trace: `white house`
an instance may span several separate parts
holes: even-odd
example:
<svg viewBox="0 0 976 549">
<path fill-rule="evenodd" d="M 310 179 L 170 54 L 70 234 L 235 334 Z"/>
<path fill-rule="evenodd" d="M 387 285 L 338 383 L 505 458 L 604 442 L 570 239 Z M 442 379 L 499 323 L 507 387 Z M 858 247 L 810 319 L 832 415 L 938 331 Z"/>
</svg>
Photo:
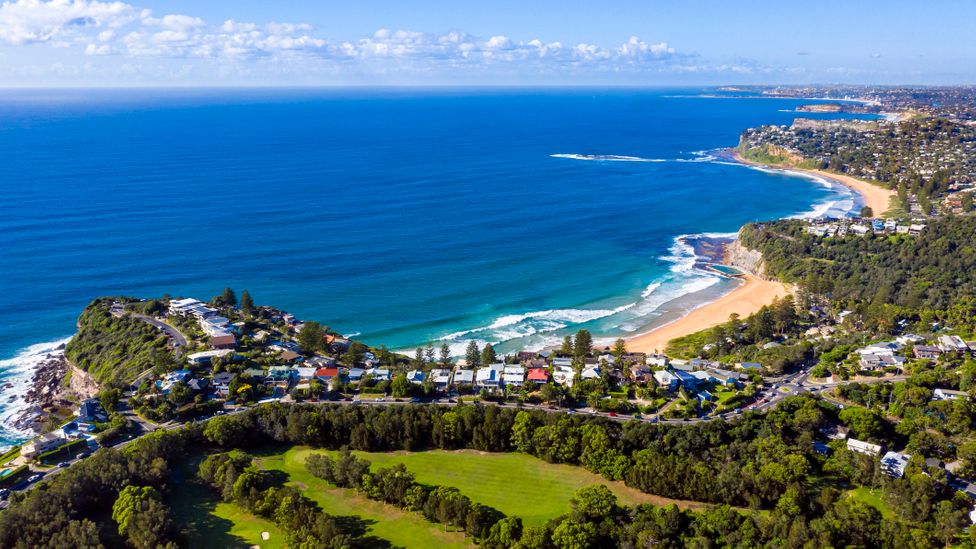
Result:
<svg viewBox="0 0 976 549">
<path fill-rule="evenodd" d="M 600 379 L 601 375 L 601 369 L 597 366 L 591 366 L 582 370 L 581 375 L 581 379 L 586 380 L 591 380 Z"/>
<path fill-rule="evenodd" d="M 432 369 L 430 372 L 430 379 L 436 388 L 443 389 L 449 386 L 451 381 L 451 370 L 447 369 Z"/>
<path fill-rule="evenodd" d="M 890 476 L 894 478 L 902 478 L 904 475 L 905 469 L 909 462 L 911 456 L 906 454 L 889 451 L 881 459 L 881 466 L 883 471 Z"/>
<path fill-rule="evenodd" d="M 666 370 L 657 370 L 653 372 L 654 378 L 658 385 L 670 391 L 675 391 L 678 386 L 678 377 Z"/>
<path fill-rule="evenodd" d="M 554 364 L 552 376 L 554 382 L 567 387 L 572 387 L 575 376 L 575 371 L 571 366 L 555 365 Z"/>
<path fill-rule="evenodd" d="M 963 391 L 938 388 L 934 390 L 933 399 L 936 400 L 955 400 L 960 399 L 969 400 L 970 398 L 969 394 Z"/>
<path fill-rule="evenodd" d="M 848 450 L 872 456 L 879 456 L 882 450 L 882 446 L 851 438 L 847 439 L 847 446 Z"/>
<path fill-rule="evenodd" d="M 957 336 L 943 335 L 938 338 L 938 346 L 945 352 L 956 352 L 960 353 L 969 351 L 969 347 L 961 337 Z"/>
<path fill-rule="evenodd" d="M 507 386 L 520 387 L 524 384 L 525 378 L 525 369 L 521 366 L 506 366 L 503 370 L 503 383 Z"/>
<path fill-rule="evenodd" d="M 504 363 L 497 363 L 482 367 L 477 370 L 475 384 L 477 387 L 488 388 L 496 388 L 501 385 L 503 372 L 505 367 Z"/>
<path fill-rule="evenodd" d="M 31 458 L 35 457 L 39 454 L 53 450 L 69 442 L 58 430 L 53 432 L 45 433 L 23 445 L 21 450 L 21 454 L 26 457 Z"/>
<path fill-rule="evenodd" d="M 460 387 L 473 385 L 474 377 L 474 370 L 456 369 L 454 373 L 453 381 L 455 385 L 462 386 Z"/>
<path fill-rule="evenodd" d="M 652 366 L 664 367 L 668 365 L 668 357 L 662 354 L 651 354 L 646 357 L 645 362 L 647 365 Z"/>
</svg>

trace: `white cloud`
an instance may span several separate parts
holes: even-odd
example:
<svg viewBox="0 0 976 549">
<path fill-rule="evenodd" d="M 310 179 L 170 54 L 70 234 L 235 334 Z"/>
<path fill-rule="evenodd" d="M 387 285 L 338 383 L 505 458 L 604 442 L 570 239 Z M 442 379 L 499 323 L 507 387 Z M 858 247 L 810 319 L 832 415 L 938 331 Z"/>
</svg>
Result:
<svg viewBox="0 0 976 549">
<path fill-rule="evenodd" d="M 0 7 L 0 40 L 17 45 L 51 41 L 57 37 L 93 28 L 118 27 L 130 23 L 138 17 L 139 13 L 130 5 L 120 2 L 105 2 L 81 0 L 17 0 L 4 2 Z"/>
</svg>

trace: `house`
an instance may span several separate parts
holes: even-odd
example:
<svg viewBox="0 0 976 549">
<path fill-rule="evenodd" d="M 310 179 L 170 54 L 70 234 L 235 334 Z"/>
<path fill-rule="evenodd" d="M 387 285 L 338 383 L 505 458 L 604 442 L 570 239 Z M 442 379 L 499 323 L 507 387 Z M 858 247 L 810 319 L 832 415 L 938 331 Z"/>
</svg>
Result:
<svg viewBox="0 0 976 549">
<path fill-rule="evenodd" d="M 221 372 L 214 375 L 212 379 L 213 387 L 217 392 L 226 396 L 229 390 L 229 385 L 233 379 L 234 374 L 229 372 Z"/>
<path fill-rule="evenodd" d="M 506 386 L 521 387 L 525 380 L 525 369 L 521 366 L 507 366 L 503 368 L 502 381 Z"/>
<path fill-rule="evenodd" d="M 655 370 L 653 373 L 653 377 L 659 386 L 664 388 L 671 392 L 677 390 L 679 379 L 674 374 L 667 370 Z"/>
<path fill-rule="evenodd" d="M 721 363 L 702 359 L 694 358 L 689 363 L 693 370 L 702 370 L 708 368 L 717 368 L 721 366 Z"/>
<path fill-rule="evenodd" d="M 652 368 L 645 364 L 633 364 L 629 371 L 629 376 L 631 380 L 637 383 L 647 383 L 653 376 Z"/>
<path fill-rule="evenodd" d="M 346 372 L 346 376 L 349 382 L 359 382 L 365 374 L 366 370 L 362 368 L 356 367 L 348 368 Z"/>
<path fill-rule="evenodd" d="M 651 354 L 646 357 L 645 362 L 648 366 L 666 367 L 668 364 L 668 357 L 662 354 Z"/>
<path fill-rule="evenodd" d="M 583 369 L 581 373 L 581 379 L 586 380 L 595 380 L 601 378 L 601 369 L 597 366 L 590 366 Z"/>
<path fill-rule="evenodd" d="M 572 387 L 575 377 L 575 370 L 570 366 L 554 365 L 552 376 L 555 383 L 568 387 Z"/>
<path fill-rule="evenodd" d="M 970 396 L 967 392 L 947 389 L 938 388 L 934 390 L 933 400 L 959 400 L 957 399 L 969 400 Z"/>
<path fill-rule="evenodd" d="M 472 386 L 474 381 L 474 371 L 472 370 L 456 369 L 454 373 L 453 379 L 453 383 L 457 386 L 461 387 L 468 386 Z"/>
<path fill-rule="evenodd" d="M 202 392 L 206 390 L 209 384 L 208 379 L 202 378 L 195 378 L 191 379 L 187 382 L 187 386 L 193 391 L 198 393 Z"/>
<path fill-rule="evenodd" d="M 532 368 L 528 370 L 527 380 L 537 384 L 546 384 L 549 380 L 549 373 L 547 368 Z"/>
<path fill-rule="evenodd" d="M 961 337 L 957 336 L 943 335 L 938 338 L 938 345 L 944 353 L 962 353 L 969 352 L 969 347 Z"/>
<path fill-rule="evenodd" d="M 924 463 L 927 468 L 934 469 L 945 469 L 945 463 L 938 458 L 930 457 L 931 458 L 926 458 Z"/>
<path fill-rule="evenodd" d="M 875 370 L 890 367 L 901 369 L 905 362 L 905 358 L 891 354 L 862 354 L 858 364 L 862 369 L 869 370 Z"/>
<path fill-rule="evenodd" d="M 432 369 L 430 372 L 430 378 L 435 387 L 439 389 L 446 389 L 451 383 L 451 369 Z"/>
<path fill-rule="evenodd" d="M 319 380 L 323 382 L 327 383 L 338 377 L 339 373 L 338 368 L 334 367 L 317 368 L 315 372 L 315 377 Z"/>
<path fill-rule="evenodd" d="M 542 359 L 536 359 L 525 362 L 525 364 L 529 369 L 538 368 L 547 369 L 549 365 L 547 361 Z"/>
<path fill-rule="evenodd" d="M 678 379 L 678 384 L 690 391 L 697 389 L 700 380 L 690 373 L 682 370 L 672 370 L 672 372 Z"/>
<path fill-rule="evenodd" d="M 927 359 L 936 360 L 942 355 L 942 351 L 939 347 L 928 345 L 915 345 L 913 348 L 914 357 L 921 359 Z"/>
<path fill-rule="evenodd" d="M 716 397 L 708 391 L 702 390 L 697 393 L 696 397 L 699 401 L 703 402 L 708 402 L 716 400 Z"/>
<path fill-rule="evenodd" d="M 24 444 L 21 449 L 21 455 L 32 459 L 40 454 L 59 448 L 70 441 L 63 436 L 62 432 L 55 431 L 40 435 L 40 436 Z"/>
<path fill-rule="evenodd" d="M 571 358 L 554 358 L 552 361 L 553 366 L 558 367 L 567 367 L 572 368 L 573 364 Z"/>
<path fill-rule="evenodd" d="M 738 387 L 743 376 L 742 374 L 726 370 L 719 369 L 709 370 L 713 382 L 732 387 Z"/>
<path fill-rule="evenodd" d="M 389 381 L 391 378 L 391 374 L 389 369 L 370 368 L 366 370 L 366 375 L 370 376 L 372 380 L 379 381 Z"/>
<path fill-rule="evenodd" d="M 905 469 L 909 462 L 911 456 L 906 454 L 889 451 L 881 458 L 881 469 L 889 476 L 895 478 L 902 478 L 904 475 Z"/>
<path fill-rule="evenodd" d="M 407 372 L 406 376 L 407 380 L 414 384 L 422 384 L 426 378 L 426 374 L 422 371 L 417 369 Z"/>
<path fill-rule="evenodd" d="M 77 415 L 80 422 L 91 423 L 106 423 L 108 420 L 108 416 L 101 404 L 98 398 L 92 398 L 82 401 Z"/>
<path fill-rule="evenodd" d="M 476 373 L 475 386 L 483 388 L 497 388 L 501 385 L 503 372 L 505 367 L 505 363 L 497 363 L 479 368 Z"/>
<path fill-rule="evenodd" d="M 829 455 L 830 451 L 830 447 L 826 443 L 819 441 L 814 441 L 812 444 L 813 451 L 819 454 L 824 456 Z"/>
<path fill-rule="evenodd" d="M 311 380 L 315 377 L 316 367 L 303 367 L 305 366 L 295 368 L 297 379 L 301 382 L 307 382 Z"/>
<path fill-rule="evenodd" d="M 272 381 L 277 381 L 290 382 L 297 373 L 298 372 L 289 366 L 274 366 L 268 369 L 268 378 Z"/>
<path fill-rule="evenodd" d="M 162 380 L 158 381 L 157 385 L 161 390 L 164 395 L 168 394 L 171 387 L 178 383 L 184 383 L 190 379 L 192 375 L 192 372 L 188 370 L 176 370 L 178 371 L 171 372 L 165 375 Z"/>
<path fill-rule="evenodd" d="M 831 424 L 825 425 L 818 430 L 820 434 L 831 440 L 843 440 L 847 438 L 847 433 L 851 430 L 842 425 L 838 425 L 832 422 Z"/>
<path fill-rule="evenodd" d="M 736 363 L 736 368 L 747 371 L 760 371 L 764 368 L 760 363 L 752 362 L 747 362 L 743 363 Z"/>
<path fill-rule="evenodd" d="M 877 456 L 881 455 L 882 450 L 882 446 L 851 438 L 847 440 L 847 446 L 848 450 L 864 454 L 866 455 Z"/>
<path fill-rule="evenodd" d="M 231 349 L 222 349 L 218 350 L 213 350 L 200 352 L 187 355 L 187 360 L 192 364 L 206 364 L 211 363 L 213 358 L 217 357 L 221 358 L 234 355 L 234 351 Z"/>
</svg>

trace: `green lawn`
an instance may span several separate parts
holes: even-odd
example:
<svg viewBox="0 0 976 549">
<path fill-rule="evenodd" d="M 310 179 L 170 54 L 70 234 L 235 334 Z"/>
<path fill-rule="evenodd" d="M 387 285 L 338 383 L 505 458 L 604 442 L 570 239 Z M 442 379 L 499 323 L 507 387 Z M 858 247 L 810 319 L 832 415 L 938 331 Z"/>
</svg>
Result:
<svg viewBox="0 0 976 549">
<path fill-rule="evenodd" d="M 434 450 L 423 452 L 368 453 L 356 452 L 380 468 L 401 462 L 421 483 L 453 486 L 476 502 L 493 507 L 508 515 L 520 516 L 526 525 L 536 525 L 568 512 L 571 508 L 570 499 L 578 488 L 592 484 L 606 484 L 615 492 L 621 504 L 632 505 L 643 503 L 662 505 L 675 503 L 683 507 L 701 507 L 697 503 L 672 500 L 642 493 L 619 482 L 610 482 L 580 467 L 558 464 L 550 464 L 528 455 L 516 453 L 486 453 L 469 450 L 455 451 Z M 312 481 L 318 481 L 304 470 L 305 457 L 316 450 L 303 447 L 294 447 L 267 460 L 266 467 L 284 470 L 295 480 L 312 486 Z"/>
<path fill-rule="evenodd" d="M 859 487 L 859 488 L 846 491 L 847 496 L 861 501 L 879 510 L 884 518 L 888 519 L 893 517 L 893 513 L 887 504 L 881 498 L 880 490 L 872 489 L 868 487 Z"/>
<path fill-rule="evenodd" d="M 221 502 L 208 488 L 191 480 L 200 460 L 196 459 L 185 470 L 179 471 L 173 483 L 174 490 L 170 503 L 173 510 L 176 524 L 186 535 L 189 547 L 226 548 L 244 548 L 257 545 L 264 549 L 285 549 L 285 537 L 273 522 L 253 515 L 233 504 Z M 261 539 L 261 532 L 267 532 L 271 535 L 267 541 Z"/>
</svg>

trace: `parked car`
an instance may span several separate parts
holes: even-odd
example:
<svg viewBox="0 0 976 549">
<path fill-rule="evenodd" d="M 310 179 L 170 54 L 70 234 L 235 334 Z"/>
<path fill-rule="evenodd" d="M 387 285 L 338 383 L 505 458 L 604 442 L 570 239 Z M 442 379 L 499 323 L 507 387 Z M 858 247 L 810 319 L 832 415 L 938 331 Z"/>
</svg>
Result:
<svg viewBox="0 0 976 549">
<path fill-rule="evenodd" d="M 28 479 L 28 483 L 32 483 L 36 482 L 41 479 L 43 475 L 39 474 L 33 474 L 35 475 L 31 475 Z"/>
<path fill-rule="evenodd" d="M 58 463 L 58 467 L 63 468 L 69 467 L 70 466 L 70 462 L 65 461 Z"/>
<path fill-rule="evenodd" d="M 609 412 L 608 415 L 610 417 L 617 417 L 617 413 L 615 412 Z"/>
<path fill-rule="evenodd" d="M 9 490 L 5 488 L 4 489 L 0 489 L 0 500 L 5 500 L 8 498 L 9 494 Z"/>
</svg>

